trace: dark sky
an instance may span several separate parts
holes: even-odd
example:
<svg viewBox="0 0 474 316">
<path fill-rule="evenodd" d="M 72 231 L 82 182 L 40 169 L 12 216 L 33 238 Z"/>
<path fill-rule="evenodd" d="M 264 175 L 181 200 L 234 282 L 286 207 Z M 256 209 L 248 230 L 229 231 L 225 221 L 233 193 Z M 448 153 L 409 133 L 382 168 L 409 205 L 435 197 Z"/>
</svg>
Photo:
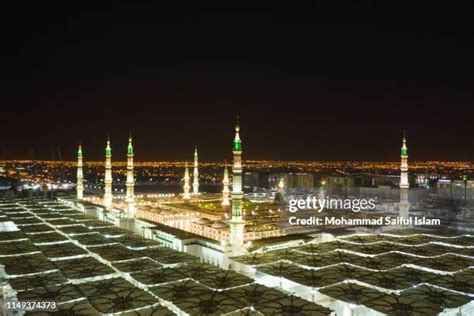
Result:
<svg viewBox="0 0 474 316">
<path fill-rule="evenodd" d="M 472 3 L 468 2 L 445 3 L 457 7 L 398 7 L 383 1 L 345 7 L 316 5 L 306 1 L 296 1 L 291 6 L 231 7 L 228 1 L 226 7 L 199 7 L 176 5 L 179 1 L 161 2 L 152 6 L 115 4 L 105 6 L 75 7 L 39 0 L 33 7 L 26 3 L 1 9 L 0 114 L 0 158 L 26 158 L 33 150 L 35 159 L 50 159 L 52 149 L 61 148 L 63 159 L 73 159 L 77 143 L 81 138 L 87 159 L 102 159 L 104 143 L 107 133 L 111 134 L 115 160 L 124 159 L 128 130 L 133 129 L 137 160 L 182 160 L 191 158 L 194 145 L 198 144 L 202 160 L 230 159 L 235 114 L 240 114 L 245 159 L 343 160 L 398 160 L 402 130 L 408 132 L 410 160 L 474 160 L 474 102 L 473 94 L 474 24 Z"/>
</svg>

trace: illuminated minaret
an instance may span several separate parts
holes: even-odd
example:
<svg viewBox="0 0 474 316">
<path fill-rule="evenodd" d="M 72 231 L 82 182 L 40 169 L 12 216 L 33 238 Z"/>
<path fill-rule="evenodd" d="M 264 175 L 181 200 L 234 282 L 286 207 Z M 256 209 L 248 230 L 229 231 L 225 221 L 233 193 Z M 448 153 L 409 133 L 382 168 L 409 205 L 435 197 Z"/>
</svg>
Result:
<svg viewBox="0 0 474 316">
<path fill-rule="evenodd" d="M 230 198 L 229 181 L 227 164 L 226 162 L 225 165 L 223 180 L 223 189 L 222 193 L 223 197 L 222 204 L 223 206 L 227 206 L 230 205 L 229 198 Z"/>
<path fill-rule="evenodd" d="M 403 144 L 401 150 L 401 166 L 400 171 L 401 169 L 400 182 L 400 188 L 405 188 L 405 189 L 409 188 L 408 177 L 408 156 L 406 142 L 406 134 L 404 131 L 403 140 Z"/>
<path fill-rule="evenodd" d="M 128 147 L 127 148 L 127 168 L 126 191 L 127 215 L 130 218 L 134 218 L 136 215 L 136 210 L 134 190 L 134 164 L 133 166 L 134 151 L 132 143 L 132 137 L 130 132 Z"/>
<path fill-rule="evenodd" d="M 77 199 L 83 199 L 83 188 L 84 190 L 83 183 L 83 156 L 82 147 L 79 143 L 79 145 L 77 153 L 77 184 L 76 188 L 77 192 Z"/>
<path fill-rule="evenodd" d="M 112 165 L 111 160 L 112 154 L 110 144 L 110 138 L 108 135 L 107 143 L 105 151 L 105 156 L 106 160 L 105 165 L 105 177 L 104 181 L 105 187 L 104 201 L 104 205 L 107 209 L 111 209 L 112 207 L 112 201 L 113 197 L 112 192 Z"/>
<path fill-rule="evenodd" d="M 188 200 L 190 199 L 190 186 L 189 181 L 190 179 L 188 166 L 187 161 L 185 167 L 184 184 L 183 188 L 184 192 L 183 199 Z"/>
<path fill-rule="evenodd" d="M 409 204 L 408 193 L 408 188 L 401 188 L 400 190 L 400 194 L 399 213 L 399 217 L 404 217 L 402 218 L 408 219 L 409 218 L 410 202 Z"/>
<path fill-rule="evenodd" d="M 233 165 L 232 169 L 233 175 L 232 200 L 232 217 L 230 223 L 229 222 L 231 231 L 230 236 L 232 248 L 232 252 L 235 254 L 241 253 L 243 242 L 244 242 L 243 237 L 245 223 L 242 218 L 242 201 L 243 197 L 242 186 L 242 168 L 241 159 L 242 149 L 241 140 L 239 134 L 240 128 L 237 116 L 235 131 L 236 132 L 233 144 Z"/>
<path fill-rule="evenodd" d="M 198 155 L 197 148 L 196 146 L 194 153 L 194 161 L 193 180 L 193 195 L 198 195 L 199 193 L 199 181 L 198 176 L 199 178 L 198 165 Z"/>
</svg>

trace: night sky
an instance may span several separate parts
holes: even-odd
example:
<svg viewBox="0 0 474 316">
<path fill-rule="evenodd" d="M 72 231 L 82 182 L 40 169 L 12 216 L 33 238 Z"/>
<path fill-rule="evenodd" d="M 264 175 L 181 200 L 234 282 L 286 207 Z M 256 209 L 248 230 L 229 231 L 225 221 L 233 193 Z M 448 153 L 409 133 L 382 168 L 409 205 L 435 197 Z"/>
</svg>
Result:
<svg viewBox="0 0 474 316">
<path fill-rule="evenodd" d="M 241 116 L 244 159 L 344 160 L 399 161 L 402 131 L 407 129 L 410 160 L 474 160 L 474 42 L 473 8 L 471 2 L 457 2 L 456 7 L 395 7 L 383 2 L 346 7 L 315 5 L 305 1 L 294 2 L 292 6 L 256 7 L 176 6 L 177 0 L 152 6 L 122 5 L 68 7 L 43 1 L 33 6 L 25 2 L 1 9 L 0 112 L 0 158 L 25 158 L 50 159 L 59 146 L 64 160 L 73 160 L 79 138 L 83 144 L 86 159 L 102 159 L 106 136 L 110 132 L 115 160 L 124 160 L 129 128 L 134 136 L 136 160 L 191 160 L 194 146 L 198 145 L 202 161 L 230 159 L 235 115 Z"/>
</svg>

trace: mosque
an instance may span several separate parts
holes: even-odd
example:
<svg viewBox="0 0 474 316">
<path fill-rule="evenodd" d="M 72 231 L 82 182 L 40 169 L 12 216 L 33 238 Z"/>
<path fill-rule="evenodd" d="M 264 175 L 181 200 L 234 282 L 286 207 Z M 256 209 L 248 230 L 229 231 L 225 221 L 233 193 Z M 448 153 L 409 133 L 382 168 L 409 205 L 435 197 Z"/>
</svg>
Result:
<svg viewBox="0 0 474 316">
<path fill-rule="evenodd" d="M 237 117 L 235 128 L 235 135 L 232 146 L 233 160 L 231 175 L 226 164 L 223 171 L 222 194 L 213 194 L 200 192 L 199 173 L 199 157 L 197 146 L 193 153 L 192 176 L 188 164 L 184 165 L 183 194 L 177 197 L 169 198 L 156 197 L 152 195 L 145 196 L 135 195 L 134 162 L 134 152 L 132 136 L 130 133 L 127 147 L 126 188 L 125 196 L 115 196 L 112 187 L 113 180 L 111 139 L 107 137 L 105 153 L 104 195 L 99 198 L 94 198 L 93 203 L 84 195 L 83 149 L 80 144 L 77 153 L 77 199 L 66 201 L 77 209 L 94 213 L 100 218 L 130 229 L 143 236 L 160 241 L 163 245 L 200 256 L 205 260 L 223 266 L 227 265 L 225 258 L 230 255 L 237 255 L 246 253 L 253 240 L 279 236 L 283 234 L 278 224 L 280 210 L 267 208 L 260 204 L 256 206 L 249 201 L 244 200 L 244 194 L 242 190 L 242 141 L 240 137 L 240 125 Z M 247 213 L 243 210 L 244 206 L 249 208 Z M 202 254 L 211 251 L 208 255 Z"/>
<path fill-rule="evenodd" d="M 277 198 L 273 203 L 253 203 L 244 198 L 242 187 L 242 141 L 240 135 L 240 125 L 237 118 L 232 146 L 233 160 L 231 176 L 226 163 L 223 171 L 222 194 L 213 194 L 200 192 L 198 147 L 194 148 L 192 179 L 188 164 L 184 166 L 183 193 L 179 197 L 165 198 L 146 196 L 136 196 L 134 190 L 135 183 L 134 174 L 134 151 L 131 133 L 128 139 L 126 177 L 126 196 L 114 196 L 112 188 L 112 153 L 110 137 L 107 138 L 105 150 L 105 164 L 104 193 L 102 197 L 94 201 L 94 207 L 84 198 L 83 171 L 83 150 L 80 144 L 77 153 L 77 199 L 73 203 L 77 209 L 94 208 L 99 210 L 100 216 L 111 221 L 120 221 L 119 225 L 130 228 L 140 235 L 161 241 L 165 245 L 180 251 L 185 251 L 203 257 L 221 258 L 215 264 L 226 265 L 225 257 L 246 254 L 256 241 L 260 245 L 262 240 L 273 239 L 294 234 L 310 233 L 315 227 L 308 227 L 281 225 L 285 220 L 284 207 Z M 408 158 L 406 137 L 404 133 L 401 150 L 400 203 L 394 206 L 399 210 L 400 216 L 408 217 L 410 205 L 408 198 Z M 295 238 L 286 238 L 286 245 L 297 244 L 302 241 L 296 234 Z M 279 187 L 282 194 L 284 184 Z M 210 251 L 211 255 L 202 255 Z"/>
</svg>

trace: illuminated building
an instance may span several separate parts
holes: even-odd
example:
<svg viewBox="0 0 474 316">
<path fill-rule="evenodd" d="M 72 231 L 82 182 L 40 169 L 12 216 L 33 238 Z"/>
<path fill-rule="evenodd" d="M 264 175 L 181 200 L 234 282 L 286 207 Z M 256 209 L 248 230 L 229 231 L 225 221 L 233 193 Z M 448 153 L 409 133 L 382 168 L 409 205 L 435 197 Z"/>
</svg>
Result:
<svg viewBox="0 0 474 316">
<path fill-rule="evenodd" d="M 112 191 L 112 162 L 111 164 L 112 153 L 110 145 L 110 137 L 108 137 L 105 152 L 105 156 L 106 160 L 105 165 L 105 177 L 104 182 L 105 186 L 104 201 L 104 205 L 107 209 L 111 209 L 112 207 L 112 202 L 113 198 Z"/>
<path fill-rule="evenodd" d="M 223 184 L 222 199 L 223 197 L 222 204 L 223 206 L 227 206 L 230 205 L 229 198 L 230 198 L 229 181 L 227 163 L 225 166 L 223 180 Z"/>
<path fill-rule="evenodd" d="M 77 194 L 77 199 L 83 199 L 83 192 L 84 188 L 83 183 L 83 154 L 81 145 L 79 145 L 77 153 L 77 184 L 76 188 Z"/>
<path fill-rule="evenodd" d="M 295 173 L 292 172 L 288 173 L 271 173 L 268 178 L 269 186 L 271 189 L 278 190 L 282 182 L 287 189 L 313 189 L 315 186 L 315 177 L 313 173 L 299 172 Z"/>
<path fill-rule="evenodd" d="M 276 194 L 275 195 L 275 201 L 278 202 L 282 202 L 284 201 L 285 191 L 285 184 L 284 177 L 281 177 L 278 184 L 278 189 Z"/>
<path fill-rule="evenodd" d="M 400 171 L 401 169 L 400 184 L 400 188 L 409 188 L 408 177 L 408 156 L 406 142 L 406 135 L 404 131 L 403 142 L 403 144 L 401 150 L 401 164 Z"/>
<path fill-rule="evenodd" d="M 134 190 L 134 183 L 135 185 L 134 176 L 134 164 L 133 166 L 134 151 L 132 143 L 132 137 L 130 133 L 129 140 L 127 151 L 127 168 L 126 191 L 127 215 L 130 219 L 136 216 L 136 208 Z"/>
<path fill-rule="evenodd" d="M 184 180 L 184 184 L 183 188 L 184 192 L 183 199 L 188 200 L 190 199 L 190 186 L 189 181 L 190 179 L 189 174 L 188 165 L 186 162 L 185 171 Z"/>
<path fill-rule="evenodd" d="M 194 161 L 193 180 L 193 195 L 198 195 L 199 193 L 199 181 L 198 162 L 198 155 L 197 148 L 196 146 L 194 153 Z"/>
<path fill-rule="evenodd" d="M 238 117 L 235 128 L 235 136 L 233 144 L 233 165 L 232 169 L 233 175 L 232 200 L 232 217 L 230 223 L 229 221 L 231 231 L 230 238 L 233 253 L 240 253 L 243 242 L 243 236 L 245 223 L 242 218 L 242 201 L 243 197 L 242 186 L 242 162 L 241 164 L 242 147 L 241 140 L 239 135 L 240 129 Z"/>
<path fill-rule="evenodd" d="M 252 190 L 256 189 L 260 187 L 259 180 L 260 176 L 258 172 L 250 172 L 246 171 L 248 172 L 243 173 L 243 187 L 246 189 Z"/>
<path fill-rule="evenodd" d="M 355 179 L 353 177 L 347 176 L 329 176 L 324 178 L 325 183 L 326 187 L 331 188 L 339 188 L 341 189 L 349 187 L 350 188 L 354 187 L 355 183 Z"/>
<path fill-rule="evenodd" d="M 279 190 L 279 189 L 282 185 L 282 183 L 287 185 L 287 184 L 291 182 L 289 180 L 290 174 L 288 173 L 270 173 L 268 179 L 269 184 L 269 188 L 272 190 Z"/>
</svg>

